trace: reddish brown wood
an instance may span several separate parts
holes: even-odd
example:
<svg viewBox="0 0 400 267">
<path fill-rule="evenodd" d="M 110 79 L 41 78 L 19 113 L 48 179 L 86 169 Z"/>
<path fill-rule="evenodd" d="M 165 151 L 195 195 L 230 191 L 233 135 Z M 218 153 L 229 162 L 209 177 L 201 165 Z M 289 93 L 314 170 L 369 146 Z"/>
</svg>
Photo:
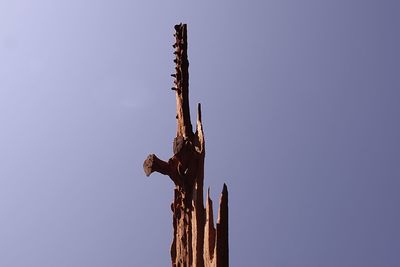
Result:
<svg viewBox="0 0 400 267">
<path fill-rule="evenodd" d="M 167 162 L 159 159 L 156 155 L 150 154 L 144 162 L 143 166 L 146 175 L 156 172 L 169 176 L 175 185 L 174 194 L 174 200 L 172 204 L 174 234 L 171 249 L 171 259 L 173 267 L 201 267 L 205 266 L 220 267 L 228 266 L 228 193 L 226 185 L 224 185 L 220 201 L 220 208 L 216 230 L 213 221 L 213 215 L 212 202 L 207 193 L 206 209 L 204 208 L 203 197 L 205 142 L 201 114 L 201 107 L 199 103 L 197 111 L 196 131 L 193 132 L 190 118 L 189 97 L 189 74 L 188 70 L 189 64 L 187 57 L 187 28 L 186 24 L 175 25 L 175 43 L 173 44 L 175 57 L 174 85 L 173 89 L 176 95 L 176 106 L 177 132 L 173 147 L 173 155 Z"/>
</svg>

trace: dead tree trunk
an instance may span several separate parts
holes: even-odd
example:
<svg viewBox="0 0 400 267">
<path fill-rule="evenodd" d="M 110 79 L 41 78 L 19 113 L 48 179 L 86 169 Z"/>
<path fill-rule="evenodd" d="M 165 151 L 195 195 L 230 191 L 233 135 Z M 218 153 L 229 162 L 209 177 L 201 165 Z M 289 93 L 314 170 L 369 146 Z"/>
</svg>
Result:
<svg viewBox="0 0 400 267">
<path fill-rule="evenodd" d="M 224 267 L 229 265 L 228 248 L 228 194 L 227 187 L 224 183 L 221 197 L 217 224 L 214 228 L 212 202 L 207 192 L 206 208 L 204 208 L 203 199 L 204 166 L 205 148 L 205 142 L 201 114 L 201 107 L 198 103 L 197 114 L 196 132 L 192 130 L 189 105 L 189 75 L 188 71 L 189 63 L 187 57 L 187 28 L 186 24 L 175 25 L 175 43 L 173 44 L 175 57 L 174 85 L 172 89 L 176 92 L 177 130 L 176 137 L 173 142 L 173 155 L 167 162 L 159 159 L 156 155 L 150 154 L 144 162 L 144 172 L 148 176 L 155 171 L 169 176 L 174 183 L 174 200 L 172 204 L 174 234 L 171 249 L 172 267 Z"/>
</svg>

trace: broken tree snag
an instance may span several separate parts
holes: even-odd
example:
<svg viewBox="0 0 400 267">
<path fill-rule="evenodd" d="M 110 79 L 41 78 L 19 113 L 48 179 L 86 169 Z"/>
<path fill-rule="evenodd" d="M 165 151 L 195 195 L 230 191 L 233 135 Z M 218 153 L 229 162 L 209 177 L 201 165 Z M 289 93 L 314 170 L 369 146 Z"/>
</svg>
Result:
<svg viewBox="0 0 400 267">
<path fill-rule="evenodd" d="M 228 267 L 228 192 L 225 184 L 221 196 L 218 221 L 215 229 L 214 225 L 212 203 L 208 192 L 206 207 L 204 209 L 203 198 L 205 143 L 200 103 L 198 104 L 197 113 L 196 130 L 193 134 L 190 116 L 189 99 L 189 74 L 188 70 L 189 64 L 187 56 L 187 24 L 179 24 L 175 28 L 175 41 L 173 45 L 175 57 L 175 73 L 171 75 L 174 79 L 174 89 L 176 96 L 176 106 L 177 132 L 173 142 L 173 156 L 167 161 L 163 161 L 153 154 L 149 155 L 144 162 L 143 166 L 145 174 L 149 177 L 154 171 L 169 176 L 175 185 L 174 194 L 174 199 L 172 204 L 174 236 L 171 246 L 171 259 L 173 267 Z"/>
</svg>

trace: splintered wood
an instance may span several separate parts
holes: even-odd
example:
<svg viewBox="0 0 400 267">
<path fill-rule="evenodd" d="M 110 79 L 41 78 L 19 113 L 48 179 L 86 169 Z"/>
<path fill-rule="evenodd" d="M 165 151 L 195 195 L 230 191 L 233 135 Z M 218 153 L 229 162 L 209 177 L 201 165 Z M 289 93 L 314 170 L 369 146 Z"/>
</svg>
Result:
<svg viewBox="0 0 400 267">
<path fill-rule="evenodd" d="M 160 160 L 155 154 L 150 154 L 144 162 L 143 167 L 146 175 L 156 172 L 169 176 L 175 185 L 174 194 L 174 200 L 172 204 L 174 234 L 171 249 L 172 267 L 229 267 L 228 230 L 228 195 L 227 186 L 224 184 L 220 199 L 217 225 L 214 226 L 212 202 L 207 192 L 206 208 L 204 208 L 203 197 L 205 142 L 201 114 L 201 107 L 198 103 L 197 112 L 196 132 L 193 132 L 190 118 L 189 95 L 189 64 L 187 54 L 187 24 L 175 25 L 175 41 L 173 45 L 175 57 L 175 73 L 170 75 L 174 77 L 174 85 L 172 89 L 176 95 L 176 105 L 177 133 L 173 143 L 173 156 L 167 161 Z"/>
</svg>

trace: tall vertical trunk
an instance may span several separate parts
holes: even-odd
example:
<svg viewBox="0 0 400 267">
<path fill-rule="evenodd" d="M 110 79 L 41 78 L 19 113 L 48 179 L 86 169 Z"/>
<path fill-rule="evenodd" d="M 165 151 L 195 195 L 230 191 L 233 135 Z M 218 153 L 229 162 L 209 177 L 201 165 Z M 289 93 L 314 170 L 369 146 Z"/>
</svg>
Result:
<svg viewBox="0 0 400 267">
<path fill-rule="evenodd" d="M 166 162 L 159 159 L 155 154 L 150 154 L 145 161 L 143 166 L 147 177 L 154 171 L 169 176 L 174 183 L 174 200 L 172 204 L 174 234 L 171 249 L 172 267 L 224 267 L 229 265 L 228 254 L 228 195 L 227 186 L 224 185 L 220 200 L 220 205 L 217 225 L 214 228 L 212 202 L 207 193 L 206 209 L 204 208 L 203 199 L 204 166 L 205 150 L 205 142 L 201 114 L 201 107 L 198 103 L 196 131 L 193 132 L 190 116 L 189 99 L 189 74 L 188 70 L 189 64 L 187 56 L 187 28 L 186 24 L 175 25 L 175 41 L 173 45 L 175 57 L 174 85 L 173 89 L 176 95 L 176 105 L 177 133 L 173 143 L 173 156 Z"/>
</svg>

